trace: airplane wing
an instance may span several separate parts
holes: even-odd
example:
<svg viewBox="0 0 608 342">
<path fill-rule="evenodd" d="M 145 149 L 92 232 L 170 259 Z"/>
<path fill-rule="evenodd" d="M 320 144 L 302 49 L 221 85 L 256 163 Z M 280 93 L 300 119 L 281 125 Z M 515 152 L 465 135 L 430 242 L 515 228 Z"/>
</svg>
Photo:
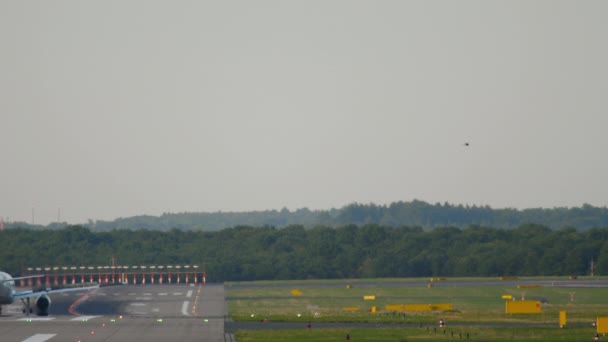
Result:
<svg viewBox="0 0 608 342">
<path fill-rule="evenodd" d="M 11 277 L 6 279 L 0 279 L 0 283 L 9 282 L 16 280 L 28 279 L 40 277 L 39 275 L 30 275 L 32 276 L 15 277 L 16 278 Z"/>
<path fill-rule="evenodd" d="M 96 289 L 100 287 L 98 283 L 97 285 L 83 286 L 74 287 L 40 288 L 36 288 L 32 290 L 16 292 L 13 295 L 14 298 L 17 299 L 36 297 L 40 296 L 44 294 L 49 294 L 65 292 L 78 291 L 86 291 Z"/>
</svg>

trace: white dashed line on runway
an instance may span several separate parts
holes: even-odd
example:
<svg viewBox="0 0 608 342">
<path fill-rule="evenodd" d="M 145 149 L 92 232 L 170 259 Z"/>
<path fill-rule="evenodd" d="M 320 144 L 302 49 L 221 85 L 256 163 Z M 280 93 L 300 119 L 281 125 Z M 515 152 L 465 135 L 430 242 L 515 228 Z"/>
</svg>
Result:
<svg viewBox="0 0 608 342">
<path fill-rule="evenodd" d="M 92 319 L 99 317 L 102 317 L 100 316 L 80 316 L 78 317 L 72 318 L 71 321 L 85 321 L 85 322 Z"/>
<path fill-rule="evenodd" d="M 184 301 L 182 307 L 182 314 L 186 316 L 189 316 L 188 311 L 188 309 L 189 301 Z"/>
<path fill-rule="evenodd" d="M 57 335 L 55 334 L 36 334 L 22 341 L 23 342 L 43 342 L 48 340 Z"/>
</svg>

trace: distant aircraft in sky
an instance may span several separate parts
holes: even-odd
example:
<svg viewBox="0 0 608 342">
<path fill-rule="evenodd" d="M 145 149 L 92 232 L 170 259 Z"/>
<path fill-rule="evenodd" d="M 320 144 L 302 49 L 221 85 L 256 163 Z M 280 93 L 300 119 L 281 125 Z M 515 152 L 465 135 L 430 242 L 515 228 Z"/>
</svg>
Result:
<svg viewBox="0 0 608 342">
<path fill-rule="evenodd" d="M 83 290 L 89 290 L 100 287 L 97 285 L 84 287 L 50 288 L 42 288 L 25 291 L 16 292 L 14 288 L 15 286 L 15 280 L 25 279 L 37 277 L 38 276 L 30 276 L 13 278 L 12 276 L 7 273 L 0 271 L 0 316 L 2 313 L 2 305 L 7 305 L 11 304 L 17 299 L 21 300 L 24 306 L 23 312 L 27 314 L 34 313 L 40 316 L 47 316 L 50 307 L 51 301 L 48 295 L 54 293 Z M 35 305 L 31 306 L 32 300 Z"/>
</svg>

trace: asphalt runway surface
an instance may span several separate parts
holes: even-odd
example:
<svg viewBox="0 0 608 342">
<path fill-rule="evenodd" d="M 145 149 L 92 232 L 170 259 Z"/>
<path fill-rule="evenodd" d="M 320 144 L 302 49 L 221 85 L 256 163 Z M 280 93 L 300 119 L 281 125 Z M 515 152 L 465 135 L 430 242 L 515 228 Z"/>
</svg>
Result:
<svg viewBox="0 0 608 342">
<path fill-rule="evenodd" d="M 5 307 L 0 322 L 0 340 L 4 342 L 34 342 L 79 341 L 83 342 L 108 341 L 189 341 L 222 342 L 235 340 L 231 333 L 224 333 L 224 323 L 227 312 L 223 285 L 116 285 L 83 292 L 58 293 L 51 296 L 52 302 L 48 317 L 26 316 L 21 312 L 22 306 L 20 302 Z"/>
</svg>

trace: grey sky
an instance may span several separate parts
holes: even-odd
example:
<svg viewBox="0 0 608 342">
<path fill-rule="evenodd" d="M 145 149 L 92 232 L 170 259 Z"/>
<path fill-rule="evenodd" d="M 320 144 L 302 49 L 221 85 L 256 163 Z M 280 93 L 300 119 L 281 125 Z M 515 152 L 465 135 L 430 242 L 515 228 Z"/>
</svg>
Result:
<svg viewBox="0 0 608 342">
<path fill-rule="evenodd" d="M 522 208 L 608 204 L 608 163 L 605 151 L 608 144 L 608 1 L 214 1 L 1 1 L 0 6 L 0 216 L 29 222 L 34 207 L 37 224 L 55 221 L 60 207 L 62 219 L 72 223 L 144 214 L 190 211 L 240 211 L 305 207 L 322 210 L 355 202 L 385 204 L 402 199 Z"/>
</svg>

